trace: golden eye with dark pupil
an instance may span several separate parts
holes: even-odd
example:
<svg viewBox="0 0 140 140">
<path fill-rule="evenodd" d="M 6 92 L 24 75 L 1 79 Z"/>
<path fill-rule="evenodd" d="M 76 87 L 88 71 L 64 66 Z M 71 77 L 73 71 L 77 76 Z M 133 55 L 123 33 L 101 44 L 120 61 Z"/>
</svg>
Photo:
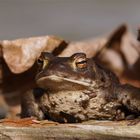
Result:
<svg viewBox="0 0 140 140">
<path fill-rule="evenodd" d="M 39 58 L 37 61 L 37 62 L 40 68 L 41 67 L 43 69 L 47 66 L 48 66 L 49 61 L 50 60 L 46 59 Z"/>
<path fill-rule="evenodd" d="M 85 60 L 81 60 L 83 61 L 76 62 L 76 67 L 82 69 L 87 67 L 87 61 Z"/>
</svg>

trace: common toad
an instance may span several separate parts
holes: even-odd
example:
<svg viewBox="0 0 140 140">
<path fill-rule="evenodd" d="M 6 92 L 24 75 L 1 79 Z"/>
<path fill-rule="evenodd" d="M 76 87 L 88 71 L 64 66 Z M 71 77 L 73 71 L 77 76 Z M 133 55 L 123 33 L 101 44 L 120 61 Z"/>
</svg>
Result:
<svg viewBox="0 0 140 140">
<path fill-rule="evenodd" d="M 33 90 L 34 91 L 29 91 L 22 96 L 22 103 L 21 107 L 22 109 L 21 113 L 21 117 L 29 117 L 34 116 L 41 120 L 42 119 L 49 119 L 60 122 L 79 122 L 88 120 L 92 119 L 105 120 L 120 120 L 124 119 L 132 114 L 136 116 L 140 115 L 140 89 L 129 85 L 121 85 L 117 77 L 111 71 L 107 70 L 95 62 L 94 58 L 87 58 L 85 53 L 78 53 L 74 54 L 70 57 L 57 57 L 47 52 L 43 52 L 38 60 L 39 66 L 39 71 L 36 77 L 36 82 L 39 87 Z"/>
</svg>

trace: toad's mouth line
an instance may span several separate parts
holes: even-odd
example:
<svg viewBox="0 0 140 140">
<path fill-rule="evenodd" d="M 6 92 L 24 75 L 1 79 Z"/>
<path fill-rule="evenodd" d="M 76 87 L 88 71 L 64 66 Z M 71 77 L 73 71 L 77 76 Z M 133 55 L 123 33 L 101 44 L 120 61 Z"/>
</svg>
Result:
<svg viewBox="0 0 140 140">
<path fill-rule="evenodd" d="M 61 77 L 54 75 L 50 75 L 52 76 L 46 76 L 38 79 L 37 82 L 38 83 L 42 82 L 40 81 L 45 81 L 49 80 L 49 83 L 51 79 L 52 83 L 54 81 L 55 82 L 59 82 L 57 83 L 65 81 L 77 84 L 82 85 L 88 87 L 92 86 L 91 85 L 91 83 L 88 83 L 86 82 L 73 79 L 65 78 L 66 77 Z M 92 84 L 93 86 L 93 83 Z"/>
</svg>

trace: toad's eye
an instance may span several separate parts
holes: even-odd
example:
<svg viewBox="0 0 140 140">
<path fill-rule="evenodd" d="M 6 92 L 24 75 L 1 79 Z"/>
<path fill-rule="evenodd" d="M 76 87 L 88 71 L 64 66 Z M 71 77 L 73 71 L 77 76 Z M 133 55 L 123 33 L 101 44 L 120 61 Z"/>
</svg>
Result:
<svg viewBox="0 0 140 140">
<path fill-rule="evenodd" d="M 37 62 L 40 68 L 41 67 L 43 69 L 47 66 L 49 61 L 47 60 L 49 59 L 46 59 L 38 58 Z"/>
<path fill-rule="evenodd" d="M 86 68 L 87 66 L 87 59 L 85 58 L 78 58 L 75 62 L 77 68 L 82 69 Z"/>
<path fill-rule="evenodd" d="M 88 61 L 87 63 L 88 60 L 85 53 L 76 53 L 72 55 L 71 58 L 74 70 L 75 69 L 82 69 L 83 70 L 88 67 Z"/>
</svg>

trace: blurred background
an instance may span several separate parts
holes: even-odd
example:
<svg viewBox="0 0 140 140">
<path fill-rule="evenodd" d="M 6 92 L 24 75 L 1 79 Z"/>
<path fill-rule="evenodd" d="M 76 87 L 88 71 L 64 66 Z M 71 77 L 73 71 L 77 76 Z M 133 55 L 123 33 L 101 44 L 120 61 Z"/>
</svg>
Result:
<svg viewBox="0 0 140 140">
<path fill-rule="evenodd" d="M 140 0 L 0 0 L 0 40 L 7 39 L 13 39 L 17 38 L 34 36 L 47 35 L 56 35 L 68 40 L 80 40 L 90 38 L 108 33 L 118 26 L 122 23 L 127 23 L 132 30 L 136 34 L 137 27 L 140 26 Z"/>
</svg>

